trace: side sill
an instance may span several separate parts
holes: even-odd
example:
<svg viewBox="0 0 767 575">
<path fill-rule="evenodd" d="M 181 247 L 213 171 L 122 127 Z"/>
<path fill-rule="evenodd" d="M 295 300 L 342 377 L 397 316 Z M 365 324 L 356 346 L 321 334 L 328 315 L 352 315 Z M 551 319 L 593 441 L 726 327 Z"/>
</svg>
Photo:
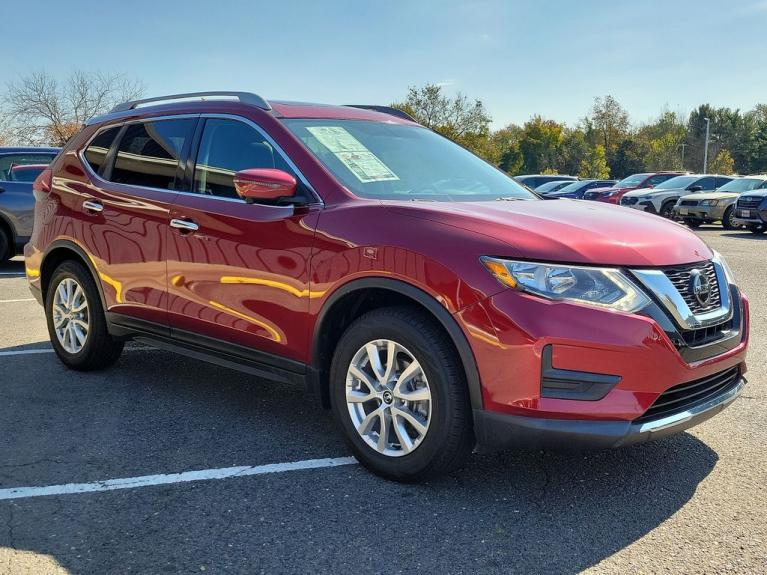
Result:
<svg viewBox="0 0 767 575">
<path fill-rule="evenodd" d="M 155 347 L 253 375 L 271 381 L 307 386 L 307 368 L 305 364 L 235 344 L 179 330 L 172 330 L 166 326 L 112 312 L 106 312 L 108 331 L 114 337 L 139 341 Z"/>
</svg>

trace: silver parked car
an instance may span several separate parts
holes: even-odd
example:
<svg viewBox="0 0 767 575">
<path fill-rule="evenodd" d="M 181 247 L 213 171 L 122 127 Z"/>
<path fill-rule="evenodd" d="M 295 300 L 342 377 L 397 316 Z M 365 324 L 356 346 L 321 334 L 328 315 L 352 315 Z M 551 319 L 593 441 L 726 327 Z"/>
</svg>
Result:
<svg viewBox="0 0 767 575">
<path fill-rule="evenodd" d="M 32 229 L 35 200 L 33 196 L 32 185 L 35 178 L 55 157 L 60 152 L 58 148 L 17 148 L 0 147 L 0 263 L 20 253 L 25 243 L 29 241 Z"/>
<path fill-rule="evenodd" d="M 752 175 L 734 179 L 713 192 L 700 193 L 683 196 L 679 199 L 674 207 L 674 213 L 676 217 L 682 220 L 691 227 L 696 228 L 705 223 L 712 223 L 720 220 L 725 229 L 733 229 L 740 227 L 736 219 L 735 204 L 742 193 L 760 189 L 767 188 L 767 175 Z"/>
</svg>

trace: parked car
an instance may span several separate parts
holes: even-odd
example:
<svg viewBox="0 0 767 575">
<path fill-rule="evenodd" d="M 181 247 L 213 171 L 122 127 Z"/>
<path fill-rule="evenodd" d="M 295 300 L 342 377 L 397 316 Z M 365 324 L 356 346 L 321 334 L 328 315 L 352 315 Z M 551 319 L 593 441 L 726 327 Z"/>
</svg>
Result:
<svg viewBox="0 0 767 575">
<path fill-rule="evenodd" d="M 736 222 L 735 205 L 737 200 L 742 193 L 748 192 L 758 189 L 767 188 L 767 175 L 756 175 L 733 179 L 714 192 L 693 194 L 681 197 L 674 207 L 674 215 L 691 227 L 696 228 L 705 223 L 720 221 L 725 229 L 734 229 L 741 226 Z"/>
<path fill-rule="evenodd" d="M 567 175 L 539 174 L 534 174 L 530 175 L 523 175 L 515 176 L 514 180 L 534 190 L 539 186 L 546 183 L 556 181 L 577 181 L 578 177 Z"/>
<path fill-rule="evenodd" d="M 539 194 L 544 195 L 555 192 L 564 187 L 571 184 L 573 182 L 570 180 L 556 180 L 554 181 L 545 183 L 537 187 L 534 191 Z"/>
<path fill-rule="evenodd" d="M 621 199 L 627 192 L 643 188 L 652 188 L 672 178 L 683 174 L 683 172 L 652 172 L 648 173 L 640 173 L 631 175 L 621 180 L 611 187 L 602 188 L 598 188 L 588 191 L 583 197 L 587 200 L 598 201 L 615 204 L 619 204 Z"/>
<path fill-rule="evenodd" d="M 744 226 L 753 233 L 758 235 L 763 234 L 767 231 L 767 189 L 761 188 L 741 195 L 738 199 L 736 204 L 735 213 L 736 218 L 735 223 L 738 225 Z"/>
<path fill-rule="evenodd" d="M 695 174 L 678 176 L 665 181 L 650 189 L 640 189 L 628 192 L 621 198 L 620 205 L 670 218 L 674 216 L 674 207 L 678 199 L 682 196 L 695 193 L 715 190 L 734 179 L 728 176 Z"/>
<path fill-rule="evenodd" d="M 34 207 L 34 200 L 32 192 L 32 183 L 41 170 L 59 153 L 57 148 L 16 148 L 0 147 L 0 263 L 21 253 L 24 244 L 28 241 L 32 230 L 32 222 Z"/>
<path fill-rule="evenodd" d="M 572 182 L 559 190 L 551 193 L 545 194 L 546 197 L 551 198 L 556 198 L 583 199 L 585 193 L 592 189 L 605 187 L 614 184 L 616 180 L 599 180 L 589 179 Z"/>
<path fill-rule="evenodd" d="M 44 306 L 52 347 L 64 365 L 76 370 L 101 369 L 119 360 L 125 340 L 134 338 L 267 379 L 305 385 L 323 406 L 330 407 L 356 458 L 370 469 L 392 479 L 414 481 L 457 467 L 476 446 L 624 446 L 681 431 L 717 414 L 743 390 L 749 307 L 721 256 L 683 226 L 630 210 L 571 200 L 545 201 L 461 147 L 393 111 L 269 101 L 246 92 L 177 95 L 126 103 L 107 115 L 90 121 L 35 183 L 36 219 L 25 263 L 31 291 Z"/>
</svg>

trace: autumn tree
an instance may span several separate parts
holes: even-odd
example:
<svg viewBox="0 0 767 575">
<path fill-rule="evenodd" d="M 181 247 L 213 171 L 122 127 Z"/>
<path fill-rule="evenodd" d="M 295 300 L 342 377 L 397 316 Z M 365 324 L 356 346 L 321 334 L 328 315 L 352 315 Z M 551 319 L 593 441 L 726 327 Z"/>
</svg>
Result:
<svg viewBox="0 0 767 575">
<path fill-rule="evenodd" d="M 735 162 L 733 157 L 727 149 L 721 149 L 710 164 L 708 169 L 709 173 L 728 175 L 735 173 Z"/>
<path fill-rule="evenodd" d="M 140 97 L 143 92 L 142 84 L 118 74 L 90 73 L 75 69 L 63 82 L 46 72 L 33 72 L 9 83 L 4 99 L 5 113 L 9 116 L 11 137 L 19 143 L 34 145 L 63 145 L 88 119 L 108 111 L 117 103 Z"/>
<path fill-rule="evenodd" d="M 486 146 L 489 135 L 490 118 L 483 103 L 479 99 L 471 100 L 460 92 L 453 97 L 447 96 L 438 84 L 427 84 L 422 87 L 410 87 L 405 102 L 391 104 L 392 106 L 409 114 L 423 125 L 484 156 L 488 151 Z"/>
</svg>

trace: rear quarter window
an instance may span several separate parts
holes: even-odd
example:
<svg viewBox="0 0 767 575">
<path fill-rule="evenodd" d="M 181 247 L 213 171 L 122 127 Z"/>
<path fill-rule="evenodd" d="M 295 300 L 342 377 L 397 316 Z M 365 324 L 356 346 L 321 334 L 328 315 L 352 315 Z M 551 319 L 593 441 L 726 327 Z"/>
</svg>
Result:
<svg viewBox="0 0 767 575">
<path fill-rule="evenodd" d="M 11 167 L 19 165 L 40 164 L 49 164 L 55 158 L 55 154 L 46 154 L 24 153 L 22 154 L 9 154 L 0 156 L 0 180 L 5 181 L 9 181 Z"/>
</svg>

